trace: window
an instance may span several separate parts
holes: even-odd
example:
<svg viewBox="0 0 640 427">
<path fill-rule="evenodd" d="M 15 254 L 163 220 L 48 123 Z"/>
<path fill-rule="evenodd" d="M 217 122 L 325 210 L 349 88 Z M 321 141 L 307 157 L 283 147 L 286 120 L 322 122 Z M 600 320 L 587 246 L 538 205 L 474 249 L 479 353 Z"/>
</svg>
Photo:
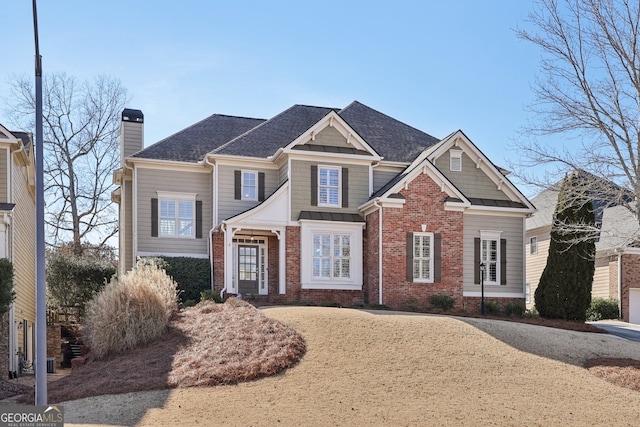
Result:
<svg viewBox="0 0 640 427">
<path fill-rule="evenodd" d="M 533 255 L 538 253 L 538 247 L 537 236 L 534 236 L 530 238 L 530 254 Z"/>
<path fill-rule="evenodd" d="M 417 282 L 433 282 L 433 234 L 429 233 L 414 233 L 413 238 L 413 280 Z"/>
<path fill-rule="evenodd" d="M 481 232 L 480 253 L 480 261 L 485 265 L 484 274 L 484 284 L 500 284 L 500 233 L 494 232 Z"/>
<path fill-rule="evenodd" d="M 158 192 L 158 208 L 159 237 L 193 238 L 196 234 L 196 207 L 195 194 L 171 193 Z"/>
<path fill-rule="evenodd" d="M 340 181 L 341 167 L 318 166 L 318 206 L 340 207 Z"/>
<path fill-rule="evenodd" d="M 452 150 L 448 153 L 450 153 L 450 170 L 453 171 L 462 171 L 462 153 L 464 153 L 460 150 Z"/>
<path fill-rule="evenodd" d="M 242 179 L 241 188 L 242 200 L 258 200 L 258 175 L 256 171 L 242 171 L 241 175 Z"/>
<path fill-rule="evenodd" d="M 313 234 L 313 279 L 324 279 L 328 280 L 339 279 L 349 279 L 351 275 L 350 261 L 351 253 L 351 236 L 348 234 L 335 234 L 327 233 L 325 234 Z"/>
</svg>

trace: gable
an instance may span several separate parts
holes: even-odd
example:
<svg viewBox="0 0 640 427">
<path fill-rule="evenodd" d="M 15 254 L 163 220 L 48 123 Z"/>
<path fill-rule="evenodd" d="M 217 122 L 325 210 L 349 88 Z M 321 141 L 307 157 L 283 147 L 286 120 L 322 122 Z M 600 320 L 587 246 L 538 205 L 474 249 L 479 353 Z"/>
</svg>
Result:
<svg viewBox="0 0 640 427">
<path fill-rule="evenodd" d="M 464 194 L 469 197 L 498 200 L 511 200 L 498 186 L 493 180 L 488 177 L 485 171 L 478 167 L 476 163 L 470 158 L 468 154 L 456 147 L 448 150 L 435 160 L 434 164 L 443 175 Z M 455 159 L 457 153 L 461 156 L 460 170 L 456 171 L 452 170 L 450 157 L 453 153 Z"/>
</svg>

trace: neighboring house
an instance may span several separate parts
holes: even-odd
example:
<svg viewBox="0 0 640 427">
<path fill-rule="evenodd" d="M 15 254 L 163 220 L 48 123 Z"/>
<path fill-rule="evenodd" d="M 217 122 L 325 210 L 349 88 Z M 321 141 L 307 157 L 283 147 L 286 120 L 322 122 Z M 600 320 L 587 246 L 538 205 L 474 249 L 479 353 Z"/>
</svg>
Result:
<svg viewBox="0 0 640 427">
<path fill-rule="evenodd" d="M 35 167 L 31 134 L 20 132 L 10 132 L 0 124 L 0 258 L 8 258 L 14 265 L 14 287 L 16 298 L 9 311 L 8 362 L 9 377 L 13 377 L 20 372 L 20 364 L 21 356 L 28 365 L 33 362 L 35 354 L 35 276 L 36 265 L 35 256 L 36 251 L 35 216 Z M 7 357 L 6 352 L 2 357 Z"/>
<path fill-rule="evenodd" d="M 478 310 L 481 295 L 480 262 L 486 263 L 485 297 L 501 304 L 516 300 L 524 301 L 524 219 L 536 209 L 501 172 L 460 130 L 440 140 L 355 101 L 343 109 L 296 105 L 267 120 L 215 114 L 177 133 L 143 149 L 143 112 L 125 109 L 121 129 L 122 168 L 113 173 L 118 188 L 112 198 L 120 204 L 120 273 L 131 269 L 137 257 L 159 255 L 209 258 L 212 265 L 212 288 L 223 295 L 240 294 L 275 302 L 295 301 L 336 302 L 346 306 L 356 303 L 383 304 L 398 309 L 427 305 L 432 294 L 445 294 L 455 298 L 458 309 Z"/>
<path fill-rule="evenodd" d="M 605 206 L 596 207 L 596 221 L 600 231 L 596 244 L 595 269 L 592 290 L 592 298 L 611 298 L 618 299 L 621 317 L 624 321 L 640 324 L 640 245 L 638 245 L 639 227 L 637 219 L 627 208 L 621 205 Z M 527 307 L 531 309 L 535 305 L 534 295 L 546 263 L 549 251 L 551 226 L 558 198 L 558 191 L 554 189 L 547 189 L 531 200 L 538 210 L 526 222 L 526 257 Z"/>
</svg>

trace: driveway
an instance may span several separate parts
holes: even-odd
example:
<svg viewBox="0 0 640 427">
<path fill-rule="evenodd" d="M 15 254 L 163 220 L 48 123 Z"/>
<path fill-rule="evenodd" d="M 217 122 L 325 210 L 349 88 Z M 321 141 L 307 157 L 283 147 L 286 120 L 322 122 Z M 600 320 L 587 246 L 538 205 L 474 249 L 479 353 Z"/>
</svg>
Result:
<svg viewBox="0 0 640 427">
<path fill-rule="evenodd" d="M 640 342 L 640 325 L 636 324 L 632 324 L 616 320 L 603 320 L 599 321 L 593 322 L 588 322 L 595 326 L 605 330 L 611 334 L 615 335 L 622 338 L 633 341 Z"/>
</svg>

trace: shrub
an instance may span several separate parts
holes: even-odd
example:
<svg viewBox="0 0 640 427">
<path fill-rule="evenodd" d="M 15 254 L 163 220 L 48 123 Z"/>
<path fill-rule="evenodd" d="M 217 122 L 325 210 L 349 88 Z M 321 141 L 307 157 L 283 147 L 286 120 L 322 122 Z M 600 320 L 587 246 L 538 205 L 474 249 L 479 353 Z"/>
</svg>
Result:
<svg viewBox="0 0 640 427">
<path fill-rule="evenodd" d="M 500 315 L 501 311 L 499 304 L 493 301 L 485 301 L 485 313 L 489 315 L 493 315 L 496 316 Z"/>
<path fill-rule="evenodd" d="M 222 299 L 219 294 L 210 289 L 209 289 L 202 291 L 200 294 L 200 301 L 213 301 L 216 303 L 222 303 Z"/>
<path fill-rule="evenodd" d="M 122 352 L 153 340 L 163 333 L 171 315 L 177 308 L 176 284 L 165 272 L 155 264 L 139 263 L 134 269 L 117 280 L 113 280 L 88 304 L 85 320 L 86 338 L 96 359 L 100 359 L 110 354 Z"/>
<path fill-rule="evenodd" d="M 449 311 L 454 307 L 455 303 L 455 299 L 447 295 L 439 294 L 430 296 L 430 301 L 431 305 L 435 307 L 444 311 Z"/>
<path fill-rule="evenodd" d="M 336 302 L 328 301 L 330 302 L 325 302 L 320 305 L 323 307 L 333 307 L 342 308 L 342 306 L 340 303 Z"/>
<path fill-rule="evenodd" d="M 413 311 L 417 311 L 419 308 L 419 303 L 418 299 L 414 298 L 409 298 L 405 301 L 405 305 L 408 310 Z"/>
<path fill-rule="evenodd" d="M 0 316 L 9 311 L 10 307 L 14 300 L 16 295 L 15 296 L 13 277 L 13 264 L 7 258 L 2 258 L 0 261 Z"/>
<path fill-rule="evenodd" d="M 163 257 L 162 259 L 166 264 L 164 268 L 167 274 L 175 281 L 180 292 L 179 296 L 182 301 L 191 300 L 199 301 L 201 297 L 201 292 L 211 289 L 211 274 L 210 263 L 208 259 L 185 257 Z"/>
<path fill-rule="evenodd" d="M 601 298 L 593 298 L 589 307 L 586 312 L 586 317 L 588 321 L 595 321 L 605 319 L 619 319 L 619 313 L 618 300 L 611 298 L 607 299 Z"/>
<path fill-rule="evenodd" d="M 526 306 L 524 302 L 520 301 L 510 301 L 505 307 L 505 314 L 508 316 L 516 316 L 520 317 L 523 316 L 526 310 Z"/>
</svg>

